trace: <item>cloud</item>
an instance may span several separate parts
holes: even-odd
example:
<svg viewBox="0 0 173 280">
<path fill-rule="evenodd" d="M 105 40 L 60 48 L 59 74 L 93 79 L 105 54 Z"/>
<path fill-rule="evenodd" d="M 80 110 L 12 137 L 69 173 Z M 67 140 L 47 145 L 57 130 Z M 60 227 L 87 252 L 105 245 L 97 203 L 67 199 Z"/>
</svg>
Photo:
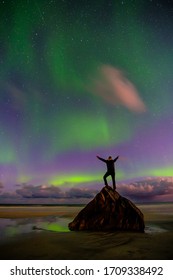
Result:
<svg viewBox="0 0 173 280">
<path fill-rule="evenodd" d="M 114 105 L 118 104 L 122 105 L 127 108 L 131 111 L 139 113 L 142 113 L 146 111 L 146 107 L 134 85 L 126 78 L 122 71 L 113 67 L 109 65 L 102 65 L 98 73 L 98 77 L 94 79 L 93 86 L 92 91 L 93 91 L 98 95 L 100 96 L 108 102 Z"/>
<path fill-rule="evenodd" d="M 79 187 L 79 183 L 76 187 L 68 188 L 61 188 L 57 186 L 52 186 L 42 185 L 38 186 L 30 185 L 21 185 L 15 192 L 11 193 L 0 193 L 0 203 L 64 203 L 87 203 L 94 198 L 95 195 L 101 190 L 98 185 L 90 185 L 87 183 Z M 130 199 L 135 202 L 163 201 L 173 201 L 173 178 L 169 177 L 164 178 L 148 178 L 144 180 L 128 183 L 117 183 L 117 190 L 121 195 Z"/>
<path fill-rule="evenodd" d="M 21 197 L 18 195 L 14 192 L 15 193 L 9 192 L 5 192 L 1 194 L 0 197 L 0 198 L 11 199 L 15 199 Z"/>
<path fill-rule="evenodd" d="M 22 203 L 23 198 L 22 200 L 21 197 L 15 192 L 4 192 L 0 194 L 0 203 L 5 204 L 9 204 L 13 203 L 15 204 Z"/>
<path fill-rule="evenodd" d="M 61 198 L 65 197 L 64 193 L 63 192 L 60 188 L 52 186 L 46 186 L 42 185 L 38 186 L 26 185 L 21 188 L 16 190 L 16 193 L 20 195 L 21 197 L 26 198 Z"/>
<path fill-rule="evenodd" d="M 66 196 L 70 198 L 93 198 L 95 194 L 95 191 L 90 190 L 92 189 L 75 188 L 71 188 L 70 190 L 66 191 Z"/>
<path fill-rule="evenodd" d="M 121 193 L 124 195 L 136 200 L 146 201 L 155 200 L 159 199 L 159 200 L 163 199 L 166 195 L 168 199 L 170 195 L 170 200 L 173 196 L 173 182 L 172 178 L 148 178 L 148 179 L 131 183 L 120 183 L 118 186 L 120 194 Z"/>
<path fill-rule="evenodd" d="M 56 186 L 50 185 L 52 186 L 42 185 L 38 186 L 30 185 L 21 185 L 19 189 L 16 190 L 16 194 L 19 195 L 24 198 L 61 198 L 59 199 L 66 198 L 70 198 L 68 199 L 75 198 L 91 198 L 96 194 L 96 190 L 93 190 L 90 185 L 90 187 L 85 187 L 89 185 L 85 183 L 83 187 L 78 187 L 66 188 L 66 189 L 62 187 L 61 188 Z"/>
</svg>

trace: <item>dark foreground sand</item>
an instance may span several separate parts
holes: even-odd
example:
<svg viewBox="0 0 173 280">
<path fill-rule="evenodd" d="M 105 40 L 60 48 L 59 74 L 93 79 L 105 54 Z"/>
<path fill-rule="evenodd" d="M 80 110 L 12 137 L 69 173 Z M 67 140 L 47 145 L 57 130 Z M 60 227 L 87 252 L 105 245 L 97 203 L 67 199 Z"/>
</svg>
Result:
<svg viewBox="0 0 173 280">
<path fill-rule="evenodd" d="M 5 243 L 0 244 L 0 259 L 50 259 L 75 260 L 79 259 L 83 260 L 114 259 L 136 259 L 140 260 L 147 259 L 173 259 L 173 215 L 167 213 L 167 211 L 159 213 L 157 209 L 150 208 L 144 206 L 142 210 L 144 214 L 146 226 L 146 233 L 122 232 L 62 232 L 40 231 L 35 231 L 26 234 L 20 235 L 7 239 Z M 24 211 L 16 210 L 0 211 L 0 218 L 11 218 L 35 216 L 39 215 L 41 216 L 52 215 L 69 216 L 73 219 L 80 209 L 75 207 L 70 209 L 62 208 L 57 210 L 52 208 L 48 210 L 33 211 Z"/>
</svg>

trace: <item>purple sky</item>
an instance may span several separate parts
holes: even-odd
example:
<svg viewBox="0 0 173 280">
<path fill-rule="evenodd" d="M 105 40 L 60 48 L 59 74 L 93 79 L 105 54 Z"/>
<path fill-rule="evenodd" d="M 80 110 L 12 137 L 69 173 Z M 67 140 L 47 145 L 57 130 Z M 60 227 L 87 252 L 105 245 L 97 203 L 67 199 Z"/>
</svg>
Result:
<svg viewBox="0 0 173 280">
<path fill-rule="evenodd" d="M 173 97 L 172 93 L 173 79 L 172 31 L 173 27 L 171 10 L 173 6 L 170 1 L 95 1 L 65 1 L 54 1 L 39 0 L 31 4 L 30 1 L 1 1 L 0 6 L 1 16 L 0 35 L 1 39 L 0 52 L 1 73 L 0 80 L 0 203 L 23 201 L 27 203 L 33 201 L 58 202 L 61 195 L 61 201 L 82 201 L 93 196 L 95 191 L 103 187 L 103 176 L 107 167 L 97 159 L 96 155 L 106 158 L 110 155 L 120 157 L 116 164 L 116 180 L 120 192 L 139 201 L 154 200 L 162 201 L 172 200 L 173 149 Z M 82 195 L 75 197 L 74 191 Z M 133 185 L 121 185 L 128 182 Z M 154 178 L 152 184 L 149 178 Z"/>
</svg>

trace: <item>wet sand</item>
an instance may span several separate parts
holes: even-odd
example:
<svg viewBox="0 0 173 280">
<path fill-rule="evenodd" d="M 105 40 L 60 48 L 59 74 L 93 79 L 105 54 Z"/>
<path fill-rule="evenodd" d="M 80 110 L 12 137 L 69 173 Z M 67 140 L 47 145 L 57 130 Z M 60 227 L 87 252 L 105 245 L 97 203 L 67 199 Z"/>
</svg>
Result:
<svg viewBox="0 0 173 280">
<path fill-rule="evenodd" d="M 173 259 L 173 204 L 167 205 L 144 205 L 139 207 L 144 214 L 146 227 L 145 233 L 125 232 L 58 232 L 47 230 L 33 230 L 32 232 L 9 237 L 4 242 L 0 243 L 0 259 L 40 259 L 50 259 L 75 260 L 79 259 L 83 260 L 116 259 L 136 259 L 141 260 L 160 259 Z M 0 218 L 13 219 L 31 217 L 46 217 L 53 216 L 66 217 L 72 220 L 75 216 L 82 208 L 80 207 L 73 207 L 60 206 L 56 207 L 4 207 L 0 207 Z"/>
</svg>

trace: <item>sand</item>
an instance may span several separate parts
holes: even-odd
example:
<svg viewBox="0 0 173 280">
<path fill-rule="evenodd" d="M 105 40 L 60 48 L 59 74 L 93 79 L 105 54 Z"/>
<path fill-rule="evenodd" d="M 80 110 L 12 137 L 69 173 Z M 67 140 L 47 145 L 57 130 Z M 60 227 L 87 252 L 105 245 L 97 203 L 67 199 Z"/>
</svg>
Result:
<svg viewBox="0 0 173 280">
<path fill-rule="evenodd" d="M 54 259 L 71 260 L 96 260 L 105 259 L 109 260 L 114 259 L 132 260 L 169 259 L 173 259 L 173 216 L 172 205 L 170 207 L 164 205 L 160 206 L 143 206 L 141 210 L 144 214 L 146 227 L 146 233 L 124 232 L 57 232 L 45 230 L 35 231 L 11 237 L 6 239 L 5 242 L 0 243 L 0 259 L 13 259 L 28 259 L 50 260 Z M 30 209 L 18 207 L 12 208 L 6 208 L 0 207 L 0 218 L 11 218 L 11 219 L 31 217 L 50 216 L 57 215 L 61 217 L 67 217 L 73 219 L 75 216 L 81 209 L 80 207 L 67 207 L 30 207 Z"/>
</svg>

